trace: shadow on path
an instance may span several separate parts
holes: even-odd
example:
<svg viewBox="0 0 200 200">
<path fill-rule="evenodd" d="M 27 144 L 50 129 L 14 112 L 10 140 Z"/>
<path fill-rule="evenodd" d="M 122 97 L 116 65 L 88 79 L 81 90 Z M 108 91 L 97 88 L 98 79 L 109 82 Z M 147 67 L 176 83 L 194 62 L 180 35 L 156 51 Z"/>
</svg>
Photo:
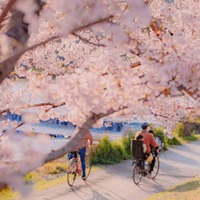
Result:
<svg viewBox="0 0 200 200">
<path fill-rule="evenodd" d="M 87 180 L 86 182 L 85 180 L 85 184 L 83 184 L 80 186 L 73 186 L 71 189 L 71 191 L 75 194 L 76 198 L 76 199 L 85 200 L 121 200 L 126 200 L 126 199 L 114 192 L 112 190 L 105 187 L 101 185 L 96 182 Z M 86 191 L 85 189 L 86 187 L 87 189 Z M 90 191 L 88 191 L 89 188 Z M 100 191 L 102 192 L 99 192 Z"/>
</svg>

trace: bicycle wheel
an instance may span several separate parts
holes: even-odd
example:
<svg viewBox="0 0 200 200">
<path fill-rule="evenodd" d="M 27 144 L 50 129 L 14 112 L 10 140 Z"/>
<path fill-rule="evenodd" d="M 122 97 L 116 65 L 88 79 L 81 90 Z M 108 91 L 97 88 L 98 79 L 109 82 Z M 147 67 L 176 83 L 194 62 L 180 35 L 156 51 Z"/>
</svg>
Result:
<svg viewBox="0 0 200 200">
<path fill-rule="evenodd" d="M 154 178 L 158 175 L 160 164 L 159 157 L 155 157 L 155 162 L 154 169 L 151 174 L 152 174 L 152 179 L 156 179 Z"/>
<path fill-rule="evenodd" d="M 140 180 L 141 182 L 142 175 L 139 168 L 135 163 L 133 166 L 133 181 L 136 185 L 139 184 Z"/>
<path fill-rule="evenodd" d="M 76 163 L 74 160 L 73 163 L 69 163 L 69 165 L 67 171 L 67 181 L 69 186 L 72 186 L 74 184 L 76 177 L 77 173 L 76 172 Z"/>
<path fill-rule="evenodd" d="M 86 166 L 86 180 L 90 174 L 92 163 L 92 159 L 91 154 L 86 154 L 85 162 Z"/>
</svg>

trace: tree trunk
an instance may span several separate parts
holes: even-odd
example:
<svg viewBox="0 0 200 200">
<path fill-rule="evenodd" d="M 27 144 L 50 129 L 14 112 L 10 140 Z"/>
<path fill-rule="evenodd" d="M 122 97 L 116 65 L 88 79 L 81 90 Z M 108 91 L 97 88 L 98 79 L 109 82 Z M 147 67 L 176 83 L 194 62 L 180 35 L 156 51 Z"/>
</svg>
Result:
<svg viewBox="0 0 200 200">
<path fill-rule="evenodd" d="M 184 136 L 190 136 L 194 130 L 195 131 L 196 131 L 197 134 L 199 131 L 200 125 L 195 123 L 187 122 L 186 123 L 185 121 L 183 130 Z"/>
</svg>

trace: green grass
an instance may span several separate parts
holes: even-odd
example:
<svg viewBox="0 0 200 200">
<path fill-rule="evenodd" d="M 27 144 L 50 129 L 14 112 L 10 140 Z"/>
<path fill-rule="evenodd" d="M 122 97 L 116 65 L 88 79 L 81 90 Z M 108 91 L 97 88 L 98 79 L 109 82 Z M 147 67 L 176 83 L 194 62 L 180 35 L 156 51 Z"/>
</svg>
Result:
<svg viewBox="0 0 200 200">
<path fill-rule="evenodd" d="M 111 141 L 107 135 L 104 135 L 103 137 L 97 146 L 96 151 L 95 149 L 94 155 L 92 160 L 94 164 L 106 164 L 104 165 L 114 164 L 118 163 L 129 158 L 131 158 L 131 140 L 133 137 L 133 133 L 131 132 L 128 133 L 130 134 L 123 135 L 122 138 L 116 141 Z"/>
<path fill-rule="evenodd" d="M 169 141 L 169 140 L 163 130 L 163 128 L 159 127 L 155 129 L 155 133 L 154 136 L 157 137 L 163 142 L 164 146 L 164 150 L 167 150 L 168 149 Z"/>
<path fill-rule="evenodd" d="M 6 188 L 6 189 L 1 190 L 0 195 L 0 199 L 3 200 L 17 200 L 15 199 L 19 198 L 19 193 L 17 192 L 12 191 L 10 188 Z"/>
<path fill-rule="evenodd" d="M 192 134 L 193 135 L 187 136 L 186 136 L 183 138 L 187 141 L 195 141 L 199 138 L 197 136 Z"/>
<path fill-rule="evenodd" d="M 127 129 L 121 139 L 117 141 L 110 141 L 107 135 L 105 135 L 98 145 L 93 158 L 93 162 L 96 164 L 113 164 L 118 163 L 124 160 L 132 157 L 131 150 L 131 141 L 134 137 L 135 133 L 132 129 Z M 48 163 L 34 171 L 26 175 L 25 180 L 27 184 L 33 185 L 35 191 L 41 190 L 50 188 L 60 184 L 67 184 L 67 179 L 65 174 L 67 167 L 66 156 L 63 157 L 52 162 Z M 170 139 L 167 138 L 162 129 L 156 129 L 156 135 L 164 142 L 166 150 L 168 145 L 175 145 L 183 143 L 181 142 L 193 141 L 197 139 L 200 139 L 200 135 L 196 135 L 194 132 L 191 136 L 181 138 L 182 133 L 181 132 L 182 128 L 179 124 L 176 130 L 179 134 L 175 134 L 174 138 Z M 10 189 L 5 189 L 0 192 L 0 200 L 9 200 L 16 199 L 19 195 L 18 193 L 14 192 Z M 93 166 L 92 172 L 100 167 Z"/>
<path fill-rule="evenodd" d="M 175 136 L 174 137 L 170 139 L 169 137 L 167 141 L 168 145 L 181 145 L 182 144 L 180 140 L 181 139 Z"/>
<path fill-rule="evenodd" d="M 67 169 L 67 165 L 66 156 L 64 156 L 64 157 L 48 163 L 39 168 L 32 172 L 26 175 L 25 179 L 26 183 L 34 186 L 34 190 L 41 190 L 53 187 L 60 184 L 67 184 L 67 178 L 65 173 Z M 130 131 L 125 132 L 124 136 L 119 140 L 115 141 L 110 141 L 107 135 L 105 135 L 99 143 L 96 149 L 95 154 L 93 158 L 93 162 L 96 164 L 111 164 L 118 163 L 122 161 L 131 157 L 131 151 L 130 147 L 131 143 L 131 139 L 134 137 L 134 133 L 132 130 L 128 130 Z M 99 169 L 99 166 L 93 166 L 92 171 Z M 8 190 L 5 193 L 7 194 L 12 191 Z M 3 194 L 4 196 L 5 198 L 5 194 Z"/>
<path fill-rule="evenodd" d="M 200 177 L 198 177 L 191 180 L 190 181 L 180 185 L 174 187 L 170 189 L 163 192 L 159 193 L 153 195 L 149 198 L 146 200 L 199 200 L 200 198 Z"/>
<path fill-rule="evenodd" d="M 63 184 L 65 184 L 67 188 L 67 176 L 65 172 L 60 172 L 59 174 L 56 172 L 60 171 L 60 166 L 62 170 L 67 165 L 64 157 L 60 159 L 49 163 L 45 165 L 26 175 L 25 180 L 27 183 L 28 184 L 32 185 L 33 189 L 34 192 L 45 190 Z M 7 188 L 0 191 L 0 200 L 14 200 L 19 199 L 20 196 L 18 192 L 14 192 L 12 189 L 8 188 Z M 100 169 L 100 166 L 92 166 L 91 171 L 91 173 Z M 60 162 L 58 161 L 62 162 L 57 165 L 56 163 Z"/>
<path fill-rule="evenodd" d="M 200 135 L 196 134 L 195 131 L 192 132 L 190 136 L 185 136 L 183 131 L 184 125 L 182 123 L 178 123 L 174 129 L 172 133 L 174 137 L 172 139 L 168 139 L 168 144 L 171 145 L 179 145 L 183 143 L 186 143 L 191 141 L 195 141 L 199 139 L 200 139 Z"/>
</svg>

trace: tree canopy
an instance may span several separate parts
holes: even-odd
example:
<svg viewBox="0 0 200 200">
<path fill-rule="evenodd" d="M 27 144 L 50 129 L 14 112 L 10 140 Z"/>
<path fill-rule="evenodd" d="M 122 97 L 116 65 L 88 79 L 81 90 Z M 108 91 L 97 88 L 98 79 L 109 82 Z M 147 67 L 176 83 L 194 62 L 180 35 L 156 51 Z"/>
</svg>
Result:
<svg viewBox="0 0 200 200">
<path fill-rule="evenodd" d="M 190 117 L 199 115 L 200 93 L 199 87 L 200 75 L 200 39 L 199 21 L 200 17 L 200 3 L 196 0 L 173 1 L 161 0 L 108 0 L 56 0 L 12 0 L 8 1 L 0 0 L 1 13 L 0 18 L 0 87 L 1 95 L 0 99 L 1 115 L 8 112 L 21 114 L 25 123 L 30 121 L 35 122 L 41 119 L 57 118 L 64 121 L 70 121 L 79 127 L 79 134 L 64 147 L 56 151 L 45 151 L 41 156 L 35 148 L 27 148 L 20 161 L 13 164 L 14 149 L 7 150 L 1 143 L 10 141 L 16 143 L 16 139 L 12 134 L 8 134 L 0 144 L 2 149 L 0 158 L 6 158 L 6 162 L 2 159 L 0 160 L 2 168 L 0 175 L 4 177 L 0 181 L 4 183 L 14 183 L 8 178 L 13 176 L 20 177 L 41 164 L 57 158 L 70 151 L 73 147 L 89 128 L 99 122 L 105 116 L 129 119 L 135 117 L 144 120 L 153 120 L 159 121 L 166 126 L 172 127 L 175 122 L 186 120 Z M 23 137 L 17 145 L 22 146 L 26 141 Z M 31 155 L 36 155 L 34 161 L 27 158 Z M 24 163 L 28 163 L 29 167 L 22 167 Z M 10 175 L 5 177 L 3 169 Z M 32 109 L 38 112 L 32 116 Z M 36 138 L 40 143 L 44 138 Z M 2 127 L 7 125 L 4 120 Z"/>
</svg>

